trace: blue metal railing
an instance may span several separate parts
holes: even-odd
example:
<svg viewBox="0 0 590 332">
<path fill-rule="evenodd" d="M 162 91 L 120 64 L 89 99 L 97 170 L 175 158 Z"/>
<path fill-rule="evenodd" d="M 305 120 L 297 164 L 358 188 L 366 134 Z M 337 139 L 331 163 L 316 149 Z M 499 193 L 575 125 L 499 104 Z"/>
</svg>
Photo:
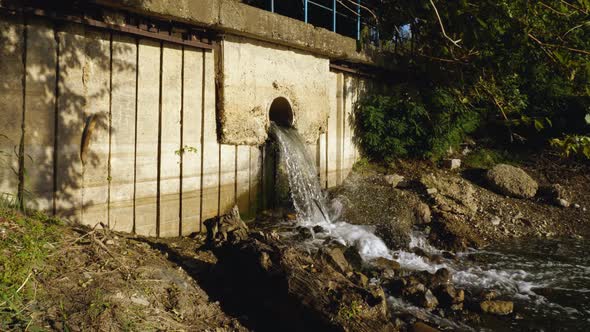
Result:
<svg viewBox="0 0 590 332">
<path fill-rule="evenodd" d="M 332 0 L 330 5 L 320 3 L 319 0 L 303 0 L 303 21 L 310 24 L 310 5 L 316 8 L 322 9 L 331 12 L 331 29 L 333 32 L 337 32 L 338 17 L 349 20 L 350 23 L 354 22 L 356 23 L 355 36 L 357 40 L 360 40 L 362 27 L 364 25 L 368 27 L 371 31 L 371 36 L 377 35 L 375 27 L 363 22 L 361 8 L 363 7 L 361 2 L 362 0 L 352 0 L 356 2 L 356 7 L 350 4 L 351 8 L 336 0 Z M 270 9 L 271 12 L 276 12 L 275 0 L 268 0 L 266 10 Z M 353 17 L 339 11 L 338 10 L 338 3 L 339 3 L 351 12 Z M 352 34 L 352 30 L 348 32 Z"/>
</svg>

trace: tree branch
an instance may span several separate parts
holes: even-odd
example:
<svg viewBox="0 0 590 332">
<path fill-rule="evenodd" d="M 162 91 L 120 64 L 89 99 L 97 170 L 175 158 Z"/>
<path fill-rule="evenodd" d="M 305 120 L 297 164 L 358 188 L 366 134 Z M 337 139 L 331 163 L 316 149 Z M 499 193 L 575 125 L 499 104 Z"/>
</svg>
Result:
<svg viewBox="0 0 590 332">
<path fill-rule="evenodd" d="M 436 15 L 441 28 L 442 33 L 445 38 L 449 40 L 452 44 L 459 48 L 461 48 L 461 46 L 457 43 L 461 42 L 461 39 L 455 40 L 454 40 L 448 36 L 446 32 L 441 18 L 439 14 L 438 10 L 433 1 L 434 0 L 430 0 L 431 5 L 432 5 Z"/>
</svg>

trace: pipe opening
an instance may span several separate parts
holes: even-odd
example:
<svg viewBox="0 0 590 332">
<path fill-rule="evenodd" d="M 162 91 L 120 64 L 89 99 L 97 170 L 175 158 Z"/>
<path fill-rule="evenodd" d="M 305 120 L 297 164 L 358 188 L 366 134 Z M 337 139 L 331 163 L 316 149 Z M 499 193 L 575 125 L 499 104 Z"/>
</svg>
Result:
<svg viewBox="0 0 590 332">
<path fill-rule="evenodd" d="M 291 106 L 289 102 L 286 98 L 282 97 L 277 97 L 279 98 L 274 99 L 270 107 L 269 114 L 269 119 L 277 124 L 277 125 L 285 127 L 291 127 L 293 124 L 293 114 Z"/>
</svg>

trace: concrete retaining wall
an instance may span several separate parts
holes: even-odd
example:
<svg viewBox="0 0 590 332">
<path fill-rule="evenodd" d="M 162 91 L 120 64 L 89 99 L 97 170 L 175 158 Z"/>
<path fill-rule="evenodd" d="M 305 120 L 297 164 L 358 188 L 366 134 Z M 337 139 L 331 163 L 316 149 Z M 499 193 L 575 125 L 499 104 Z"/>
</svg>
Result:
<svg viewBox="0 0 590 332">
<path fill-rule="evenodd" d="M 176 236 L 204 230 L 202 221 L 224 213 L 237 203 L 243 215 L 250 216 L 257 211 L 262 188 L 263 154 L 259 140 L 243 140 L 251 145 L 220 144 L 216 108 L 216 51 L 204 50 L 100 30 L 77 24 L 57 24 L 41 18 L 26 19 L 16 16 L 0 16 L 0 150 L 2 154 L 0 173 L 0 193 L 16 194 L 20 182 L 28 194 L 27 206 L 92 226 L 101 222 L 116 230 L 151 236 Z M 325 188 L 340 184 L 347 175 L 359 154 L 353 144 L 351 124 L 353 105 L 362 88 L 363 80 L 341 73 L 329 72 L 329 60 L 252 40 L 228 37 L 224 49 L 227 72 L 222 103 L 227 107 L 226 114 L 238 118 L 242 108 L 231 109 L 242 101 L 246 109 L 284 93 L 293 100 L 300 100 L 296 123 L 308 137 L 316 136 L 309 146 L 316 159 L 321 180 Z M 297 87 L 297 80 L 302 80 L 299 64 L 306 64 L 307 83 Z M 239 94 L 240 87 L 245 91 L 254 91 L 252 98 Z M 295 88 L 282 91 L 279 87 L 290 86 Z"/>
</svg>

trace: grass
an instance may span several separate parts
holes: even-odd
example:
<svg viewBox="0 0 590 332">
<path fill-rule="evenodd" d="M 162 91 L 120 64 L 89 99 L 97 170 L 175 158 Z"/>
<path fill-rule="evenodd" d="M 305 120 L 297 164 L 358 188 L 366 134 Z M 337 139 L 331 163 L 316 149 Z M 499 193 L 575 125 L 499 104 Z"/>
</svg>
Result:
<svg viewBox="0 0 590 332">
<path fill-rule="evenodd" d="M 470 168 L 487 169 L 491 168 L 497 164 L 501 163 L 510 164 L 514 164 L 519 163 L 517 159 L 514 155 L 507 152 L 508 151 L 483 148 L 480 148 L 467 155 L 464 160 L 464 165 Z"/>
<path fill-rule="evenodd" d="M 34 304 L 36 297 L 35 277 L 38 272 L 43 269 L 48 255 L 59 241 L 59 229 L 60 221 L 46 216 L 40 213 L 33 213 L 28 216 L 12 208 L 11 204 L 4 201 L 0 206 L 0 330 L 23 330 L 29 327 L 32 320 L 28 313 L 28 309 Z"/>
</svg>

